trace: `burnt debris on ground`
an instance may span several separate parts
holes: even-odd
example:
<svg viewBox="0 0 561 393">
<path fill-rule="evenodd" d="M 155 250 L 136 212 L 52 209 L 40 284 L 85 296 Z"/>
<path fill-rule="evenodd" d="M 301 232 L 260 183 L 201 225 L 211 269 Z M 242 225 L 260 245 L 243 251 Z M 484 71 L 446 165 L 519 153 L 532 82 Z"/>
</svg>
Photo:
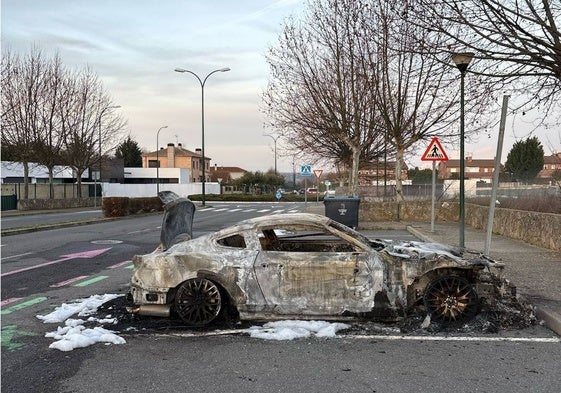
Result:
<svg viewBox="0 0 561 393">
<path fill-rule="evenodd" d="M 483 304 L 480 313 L 468 322 L 457 324 L 446 325 L 430 321 L 425 313 L 412 314 L 394 323 L 384 323 L 368 321 L 361 321 L 353 323 L 351 329 L 347 330 L 346 334 L 414 334 L 462 333 L 471 334 L 476 333 L 491 334 L 511 330 L 519 330 L 534 326 L 537 322 L 533 306 L 519 298 L 505 297 L 500 299 L 492 305 Z M 206 328 L 188 327 L 180 318 L 170 318 L 152 317 L 133 315 L 126 310 L 126 299 L 122 296 L 103 304 L 98 308 L 96 316 L 101 319 L 109 315 L 116 320 L 116 324 L 106 327 L 120 333 L 147 333 L 167 331 L 200 331 L 222 329 L 245 329 L 251 326 L 251 322 L 239 322 L 223 319 Z"/>
</svg>

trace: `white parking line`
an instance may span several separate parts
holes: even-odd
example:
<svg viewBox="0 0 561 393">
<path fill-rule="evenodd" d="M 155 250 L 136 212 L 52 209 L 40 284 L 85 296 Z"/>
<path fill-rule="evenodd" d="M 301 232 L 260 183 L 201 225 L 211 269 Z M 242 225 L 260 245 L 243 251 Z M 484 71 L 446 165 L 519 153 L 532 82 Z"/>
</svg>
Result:
<svg viewBox="0 0 561 393">
<path fill-rule="evenodd" d="M 20 254 L 7 257 L 2 257 L 2 260 L 11 259 L 11 258 L 15 258 L 28 255 L 33 254 L 33 252 L 28 252 L 26 253 Z"/>
<path fill-rule="evenodd" d="M 237 208 L 233 209 L 228 210 L 231 212 L 234 212 L 242 210 L 243 209 Z"/>
<path fill-rule="evenodd" d="M 364 339 L 389 340 L 398 341 L 396 340 L 415 341 L 463 341 L 486 342 L 532 342 L 555 343 L 561 343 L 561 338 L 528 337 L 493 337 L 461 336 L 408 336 L 388 335 L 390 336 L 382 335 L 346 335 L 341 337 L 349 338 Z"/>
<path fill-rule="evenodd" d="M 264 209 L 256 211 L 259 213 L 266 212 L 270 211 L 270 209 Z"/>
<path fill-rule="evenodd" d="M 478 342 L 522 342 L 545 343 L 561 343 L 561 338 L 533 337 L 513 337 L 459 336 L 424 336 L 374 335 L 337 335 L 336 338 L 355 339 L 362 339 L 396 341 L 455 341 Z M 179 333 L 166 333 L 156 334 L 156 336 L 193 337 L 219 336 L 228 335 L 242 335 L 250 333 L 250 329 L 227 329 L 225 330 L 217 330 L 205 332 Z"/>
<path fill-rule="evenodd" d="M 242 211 L 244 212 L 251 212 L 257 210 L 254 208 L 250 209 L 246 209 Z"/>
</svg>

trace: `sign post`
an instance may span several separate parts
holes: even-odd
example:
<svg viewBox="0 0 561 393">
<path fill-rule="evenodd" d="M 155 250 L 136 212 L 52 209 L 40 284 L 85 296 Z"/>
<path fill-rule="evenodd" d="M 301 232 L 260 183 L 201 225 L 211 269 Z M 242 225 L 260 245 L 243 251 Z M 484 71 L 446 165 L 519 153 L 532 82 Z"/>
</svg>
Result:
<svg viewBox="0 0 561 393">
<path fill-rule="evenodd" d="M 313 170 L 313 172 L 316 177 L 316 191 L 317 189 L 316 198 L 316 203 L 319 203 L 319 186 L 320 178 L 322 174 L 323 170 L 319 169 L 315 170 Z"/>
<path fill-rule="evenodd" d="M 306 207 L 307 203 L 307 178 L 312 176 L 312 166 L 310 165 L 301 165 L 301 176 L 304 177 L 304 181 L 305 181 L 304 185 L 305 205 Z"/>
<path fill-rule="evenodd" d="M 432 161 L 432 190 L 431 213 L 431 232 L 434 232 L 435 216 L 436 183 L 436 161 L 447 161 L 448 157 L 442 146 L 439 141 L 438 138 L 434 137 L 422 156 L 421 159 L 423 161 Z"/>
</svg>

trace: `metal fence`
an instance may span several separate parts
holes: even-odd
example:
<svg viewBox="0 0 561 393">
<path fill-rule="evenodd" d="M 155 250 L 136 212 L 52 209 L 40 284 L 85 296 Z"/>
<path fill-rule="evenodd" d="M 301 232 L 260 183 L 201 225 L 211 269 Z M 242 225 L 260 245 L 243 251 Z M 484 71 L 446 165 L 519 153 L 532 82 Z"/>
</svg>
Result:
<svg viewBox="0 0 561 393">
<path fill-rule="evenodd" d="M 44 183 L 32 183 L 28 185 L 28 199 L 66 199 L 76 198 L 78 194 L 78 185 L 73 183 L 55 184 L 52 185 L 52 189 L 53 197 L 51 198 L 51 185 Z M 3 183 L 1 186 L 1 196 L 16 195 L 17 200 L 24 198 L 24 183 Z M 82 197 L 93 197 L 97 186 L 97 196 L 101 195 L 101 184 L 81 184 Z"/>
</svg>

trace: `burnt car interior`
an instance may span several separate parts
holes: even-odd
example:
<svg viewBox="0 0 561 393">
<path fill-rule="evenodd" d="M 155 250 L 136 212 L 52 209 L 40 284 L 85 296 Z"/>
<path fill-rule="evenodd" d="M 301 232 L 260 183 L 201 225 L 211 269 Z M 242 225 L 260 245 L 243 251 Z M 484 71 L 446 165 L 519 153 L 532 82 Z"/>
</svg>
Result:
<svg viewBox="0 0 561 393">
<path fill-rule="evenodd" d="M 293 228 L 280 230 L 277 226 L 276 228 L 264 229 L 258 234 L 263 251 L 303 252 L 352 252 L 359 251 L 356 246 L 346 241 L 327 232 L 319 231 L 315 228 Z"/>
<path fill-rule="evenodd" d="M 222 246 L 236 248 L 246 248 L 246 245 L 245 240 L 243 236 L 238 234 L 228 236 L 217 240 L 217 243 Z"/>
</svg>

